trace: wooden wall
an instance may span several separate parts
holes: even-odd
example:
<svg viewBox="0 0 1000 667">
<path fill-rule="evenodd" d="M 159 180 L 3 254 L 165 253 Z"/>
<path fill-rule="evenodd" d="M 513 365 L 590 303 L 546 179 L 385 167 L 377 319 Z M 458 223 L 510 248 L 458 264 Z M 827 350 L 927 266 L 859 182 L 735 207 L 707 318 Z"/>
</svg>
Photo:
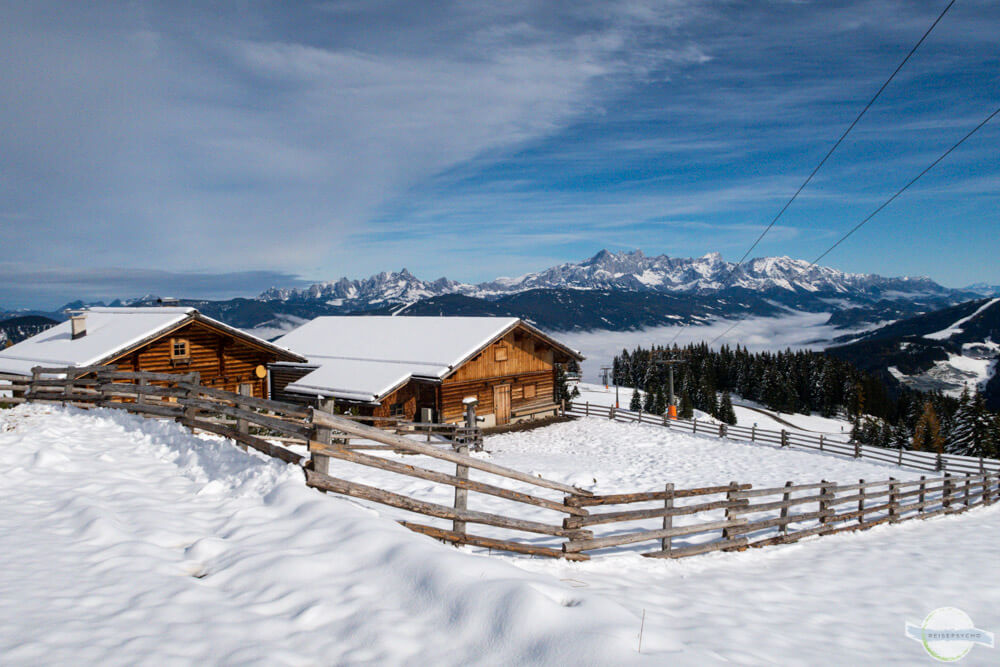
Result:
<svg viewBox="0 0 1000 667">
<path fill-rule="evenodd" d="M 561 360 L 562 354 L 545 341 L 525 329 L 518 327 L 490 345 L 460 367 L 441 384 L 441 421 L 450 422 L 461 421 L 464 417 L 463 398 L 476 395 L 479 401 L 477 413 L 481 415 L 493 414 L 493 386 L 511 383 L 511 408 L 512 414 L 528 406 L 554 402 L 555 360 Z M 535 397 L 525 397 L 525 387 L 534 386 Z M 500 348 L 504 351 L 498 357 L 497 352 Z"/>
<path fill-rule="evenodd" d="M 271 397 L 275 400 L 303 404 L 310 404 L 314 403 L 314 398 L 297 392 L 286 391 L 286 387 L 310 373 L 316 367 L 307 367 L 275 364 L 269 367 Z"/>
<path fill-rule="evenodd" d="M 138 350 L 108 362 L 117 365 L 119 370 L 140 370 L 144 371 L 182 374 L 196 371 L 200 373 L 203 385 L 237 393 L 241 384 L 247 383 L 252 385 L 253 396 L 263 398 L 268 396 L 267 380 L 256 377 L 255 371 L 258 366 L 264 366 L 276 360 L 274 353 L 253 346 L 242 340 L 219 331 L 200 322 L 194 321 L 145 345 Z M 175 337 L 189 340 L 190 363 L 171 360 L 171 342 Z"/>
<path fill-rule="evenodd" d="M 497 377 L 479 380 L 471 380 L 459 383 L 446 382 L 441 386 L 442 422 L 458 422 L 464 420 L 464 410 L 463 399 L 475 395 L 478 400 L 477 415 L 494 414 L 493 398 L 495 385 L 511 384 L 511 409 L 513 413 L 526 406 L 545 402 L 554 403 L 554 370 L 509 376 Z M 525 387 L 530 385 L 535 387 L 535 398 L 524 398 Z"/>
<path fill-rule="evenodd" d="M 415 421 L 419 419 L 420 408 L 426 407 L 436 410 L 436 385 L 426 382 L 411 380 L 401 387 L 384 398 L 379 406 L 374 407 L 373 416 L 390 417 L 393 405 L 401 403 L 403 408 L 403 417 L 408 420 Z"/>
</svg>

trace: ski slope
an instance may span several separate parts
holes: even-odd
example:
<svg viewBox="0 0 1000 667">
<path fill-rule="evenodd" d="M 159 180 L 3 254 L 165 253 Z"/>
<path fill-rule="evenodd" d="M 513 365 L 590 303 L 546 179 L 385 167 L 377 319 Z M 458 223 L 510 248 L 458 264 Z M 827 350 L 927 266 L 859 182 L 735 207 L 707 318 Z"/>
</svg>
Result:
<svg viewBox="0 0 1000 667">
<path fill-rule="evenodd" d="M 995 568 L 1000 509 L 996 508 L 741 553 L 719 553 L 678 561 L 649 560 L 627 551 L 579 564 L 485 553 L 481 549 L 448 547 L 397 526 L 395 511 L 309 490 L 297 469 L 241 451 L 222 439 L 192 435 L 180 426 L 106 410 L 82 411 L 31 405 L 0 412 L 0 643 L 3 665 L 68 664 L 587 664 L 910 664 L 926 658 L 920 645 L 903 637 L 903 625 L 945 604 L 963 608 L 984 630 L 1000 630 Z M 673 433 L 662 428 L 590 418 L 525 432 L 487 437 L 485 458 L 549 477 L 607 491 L 655 489 L 672 480 L 680 487 L 737 479 L 770 486 L 787 480 L 909 478 L 917 473 L 860 460 Z M 451 490 L 370 470 L 367 481 L 430 500 L 448 499 Z M 995 664 L 994 652 L 977 646 L 966 664 Z M 506 501 L 470 494 L 473 509 Z M 357 474 L 336 461 L 337 475 Z"/>
</svg>

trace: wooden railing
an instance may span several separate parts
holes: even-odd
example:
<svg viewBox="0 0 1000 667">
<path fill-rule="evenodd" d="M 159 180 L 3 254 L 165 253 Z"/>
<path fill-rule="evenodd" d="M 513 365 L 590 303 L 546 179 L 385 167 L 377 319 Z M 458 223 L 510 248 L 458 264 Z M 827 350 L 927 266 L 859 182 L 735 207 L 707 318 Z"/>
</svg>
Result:
<svg viewBox="0 0 1000 667">
<path fill-rule="evenodd" d="M 618 422 L 651 424 L 683 432 L 788 447 L 807 449 L 855 458 L 864 458 L 919 470 L 957 474 L 1000 472 L 1000 460 L 902 449 L 892 449 L 863 445 L 855 441 L 845 442 L 832 438 L 825 434 L 813 434 L 784 429 L 779 431 L 750 427 L 713 423 L 695 420 L 670 419 L 665 416 L 576 402 L 566 404 L 565 414 L 573 416 L 590 416 L 607 418 Z"/>
<path fill-rule="evenodd" d="M 606 535 L 594 538 L 569 540 L 563 547 L 570 554 L 656 541 L 658 547 L 641 555 L 656 558 L 675 558 L 723 550 L 727 551 L 794 542 L 809 536 L 865 529 L 878 525 L 960 512 L 995 501 L 1000 490 L 1000 475 L 989 473 L 939 477 L 905 481 L 892 479 L 846 484 L 825 481 L 802 484 L 791 482 L 782 487 L 755 489 L 752 485 L 733 482 L 728 485 L 696 489 L 675 489 L 669 483 L 663 491 L 571 498 L 567 503 L 575 507 L 648 505 L 642 509 L 623 509 L 564 519 L 565 527 L 606 526 L 662 518 L 662 526 L 615 530 Z"/>
<path fill-rule="evenodd" d="M 469 454 L 470 443 L 462 439 L 422 442 L 422 435 L 397 420 L 335 415 L 293 404 L 239 395 L 198 384 L 198 374 L 177 375 L 119 371 L 110 367 L 88 368 L 35 368 L 31 379 L 18 376 L 0 376 L 0 392 L 15 394 L 0 398 L 0 404 L 30 401 L 127 410 L 147 417 L 173 419 L 192 429 L 220 435 L 266 455 L 302 467 L 309 487 L 383 505 L 405 514 L 398 522 L 410 529 L 444 541 L 525 554 L 580 560 L 612 550 L 633 550 L 653 558 L 675 558 L 723 550 L 737 550 L 795 541 L 802 538 L 963 511 L 994 502 L 1000 491 L 1000 475 L 991 470 L 904 481 L 889 479 L 840 485 L 836 482 L 788 483 L 783 487 L 756 489 L 748 482 L 679 490 L 669 483 L 661 490 L 604 495 L 500 465 Z M 387 475 L 396 490 L 404 479 L 415 479 L 454 490 L 449 502 L 382 489 L 376 480 Z M 792 435 L 757 431 L 751 436 L 773 444 L 796 445 Z M 647 416 L 617 410 L 610 418 L 646 423 Z M 666 426 L 701 433 L 704 424 L 673 421 Z M 469 496 L 495 499 L 487 509 L 471 509 Z M 733 427 L 712 426 L 715 434 L 732 437 Z M 375 421 L 400 429 L 400 433 L 370 425 Z M 579 406 L 569 405 L 568 414 L 580 412 Z M 383 450 L 388 454 L 369 453 L 363 449 Z M 592 513 L 591 508 L 612 508 Z M 361 469 L 363 481 L 353 472 Z"/>
</svg>

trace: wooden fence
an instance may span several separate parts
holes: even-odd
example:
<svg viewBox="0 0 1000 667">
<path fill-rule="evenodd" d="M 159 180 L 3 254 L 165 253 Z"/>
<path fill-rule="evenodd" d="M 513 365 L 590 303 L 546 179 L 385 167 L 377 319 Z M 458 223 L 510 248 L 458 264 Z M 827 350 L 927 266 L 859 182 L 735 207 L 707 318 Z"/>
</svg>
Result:
<svg viewBox="0 0 1000 667">
<path fill-rule="evenodd" d="M 566 404 L 565 414 L 575 416 L 596 416 L 627 423 L 642 423 L 655 425 L 683 432 L 787 447 L 800 448 L 857 458 L 867 458 L 882 462 L 924 471 L 947 472 L 957 475 L 972 473 L 1000 473 L 1000 460 L 902 449 L 892 449 L 863 445 L 855 441 L 844 442 L 833 439 L 826 435 L 784 430 L 777 431 L 752 427 L 718 424 L 695 420 L 670 419 L 665 416 L 576 402 Z"/>
<path fill-rule="evenodd" d="M 417 434 L 403 422 L 329 414 L 314 408 L 239 395 L 198 384 L 198 374 L 177 375 L 118 371 L 112 367 L 92 368 L 35 368 L 32 377 L 0 376 L 0 392 L 13 392 L 13 396 L 0 396 L 0 403 L 36 402 L 122 409 L 149 417 L 173 419 L 190 428 L 230 438 L 242 446 L 302 467 L 309 487 L 391 507 L 408 517 L 399 521 L 405 527 L 441 540 L 524 554 L 580 560 L 610 551 L 635 550 L 647 557 L 675 558 L 722 550 L 736 550 L 795 541 L 802 538 L 963 511 L 992 503 L 1000 492 L 1000 476 L 994 470 L 903 481 L 891 479 L 840 485 L 835 482 L 793 483 L 774 488 L 755 489 L 751 484 L 737 482 L 704 488 L 675 489 L 672 483 L 657 491 L 603 495 L 496 464 L 469 454 L 469 433 L 445 429 L 451 441 L 430 429 Z M 388 474 L 394 489 L 404 480 L 418 480 L 453 490 L 447 502 L 391 491 L 370 482 Z M 647 417 L 619 410 L 611 418 L 646 423 Z M 666 426 L 701 433 L 700 424 L 674 421 Z M 470 509 L 470 494 L 493 503 L 486 509 Z M 368 473 L 364 482 L 349 478 L 356 465 Z M 775 444 L 793 445 L 789 434 Z M 577 415 L 580 407 L 570 404 L 566 412 Z M 365 423 L 383 420 L 385 429 Z"/>
</svg>

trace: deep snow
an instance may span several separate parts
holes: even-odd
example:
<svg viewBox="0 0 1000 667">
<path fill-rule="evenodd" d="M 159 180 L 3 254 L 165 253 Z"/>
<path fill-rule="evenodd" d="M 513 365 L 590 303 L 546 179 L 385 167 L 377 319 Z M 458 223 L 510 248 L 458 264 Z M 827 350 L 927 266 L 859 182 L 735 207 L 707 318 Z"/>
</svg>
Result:
<svg viewBox="0 0 1000 667">
<path fill-rule="evenodd" d="M 255 664 L 420 663 L 435 664 L 622 664 L 645 659 L 654 664 L 909 664 L 927 659 L 919 644 L 904 638 L 903 625 L 944 604 L 963 608 L 982 629 L 1000 630 L 1000 588 L 995 569 L 1000 508 L 977 509 L 967 514 L 803 541 L 795 545 L 670 561 L 648 560 L 626 551 L 579 563 L 483 554 L 479 549 L 446 547 L 391 522 L 401 515 L 307 489 L 298 469 L 244 453 L 220 439 L 192 435 L 179 426 L 114 412 L 23 406 L 0 415 L 0 640 L 4 664 Z M 760 486 L 796 481 L 908 478 L 915 474 L 898 468 L 833 456 L 677 434 L 655 426 L 613 423 L 595 418 L 487 438 L 488 457 L 500 463 L 609 492 L 745 480 Z M 451 490 L 369 471 L 367 480 L 429 500 L 448 499 Z M 995 652 L 977 646 L 966 664 L 995 664 Z M 488 508 L 493 501 L 471 493 L 470 506 Z M 335 474 L 359 474 L 334 460 Z M 643 627 L 642 654 L 637 652 L 640 623 Z"/>
</svg>

